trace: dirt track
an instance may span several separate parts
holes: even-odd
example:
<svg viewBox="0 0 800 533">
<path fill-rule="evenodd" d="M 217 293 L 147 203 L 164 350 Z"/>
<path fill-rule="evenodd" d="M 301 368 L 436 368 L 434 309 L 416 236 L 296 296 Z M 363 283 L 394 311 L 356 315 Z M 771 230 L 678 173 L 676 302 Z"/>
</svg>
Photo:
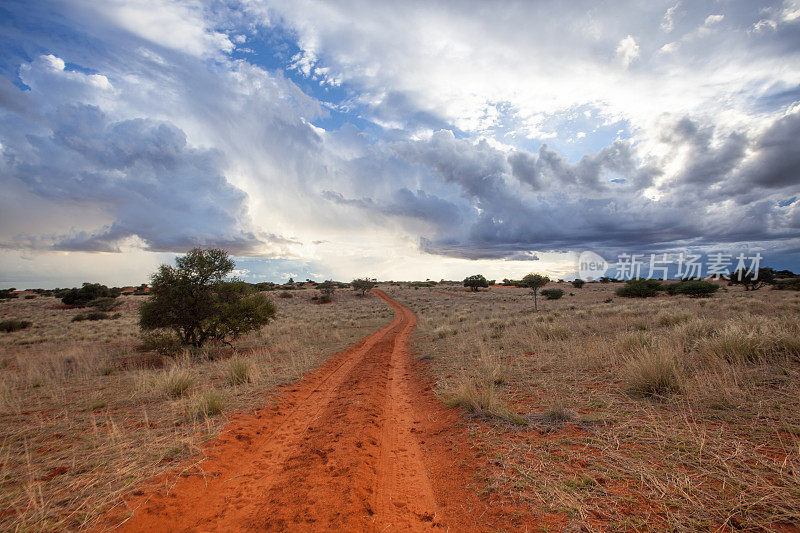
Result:
<svg viewBox="0 0 800 533">
<path fill-rule="evenodd" d="M 409 337 L 416 325 L 415 314 L 380 291 L 374 292 L 396 310 L 393 322 L 352 346 L 284 393 L 278 406 L 234 419 L 219 438 L 206 449 L 206 458 L 194 467 L 162 476 L 127 500 L 127 508 L 110 515 L 103 523 L 111 528 L 126 520 L 120 529 L 130 531 L 336 530 L 365 531 L 394 531 L 423 530 L 461 522 L 460 530 L 476 527 L 466 518 L 476 512 L 475 498 L 464 494 L 467 482 L 447 450 L 453 446 L 448 434 L 453 424 L 453 413 L 440 407 L 411 370 Z"/>
</svg>

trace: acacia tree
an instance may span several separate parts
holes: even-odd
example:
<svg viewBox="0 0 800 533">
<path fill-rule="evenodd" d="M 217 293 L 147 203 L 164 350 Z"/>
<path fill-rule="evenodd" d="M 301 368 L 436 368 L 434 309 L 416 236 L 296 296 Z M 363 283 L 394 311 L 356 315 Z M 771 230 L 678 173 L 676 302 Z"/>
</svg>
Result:
<svg viewBox="0 0 800 533">
<path fill-rule="evenodd" d="M 199 347 L 209 341 L 227 342 L 227 338 L 233 338 L 266 325 L 275 315 L 275 307 L 266 296 L 254 292 L 250 286 L 242 281 L 225 279 L 233 270 L 234 264 L 225 250 L 195 248 L 182 257 L 176 258 L 176 267 L 164 264 L 152 277 L 150 299 L 140 307 L 140 326 L 143 330 L 172 329 L 184 345 Z"/>
<path fill-rule="evenodd" d="M 729 285 L 734 285 L 739 284 L 743 285 L 746 291 L 751 290 L 757 290 L 762 287 L 769 284 L 774 284 L 775 280 L 775 273 L 774 269 L 768 267 L 758 268 L 757 272 L 746 271 L 745 269 L 739 269 L 730 275 Z"/>
<path fill-rule="evenodd" d="M 361 296 L 365 296 L 366 293 L 370 291 L 376 286 L 376 282 L 368 278 L 364 278 L 362 279 L 354 279 L 351 283 L 352 288 L 356 291 L 361 291 Z"/>
<path fill-rule="evenodd" d="M 463 284 L 464 287 L 469 287 L 471 291 L 476 292 L 482 287 L 486 288 L 489 286 L 487 280 L 483 275 L 477 274 L 468 277 L 464 279 Z"/>
<path fill-rule="evenodd" d="M 538 302 L 537 298 L 539 289 L 549 283 L 550 281 L 549 277 L 538 274 L 528 274 L 522 278 L 520 284 L 521 286 L 530 288 L 532 290 L 534 297 L 535 310 L 538 311 Z"/>
</svg>

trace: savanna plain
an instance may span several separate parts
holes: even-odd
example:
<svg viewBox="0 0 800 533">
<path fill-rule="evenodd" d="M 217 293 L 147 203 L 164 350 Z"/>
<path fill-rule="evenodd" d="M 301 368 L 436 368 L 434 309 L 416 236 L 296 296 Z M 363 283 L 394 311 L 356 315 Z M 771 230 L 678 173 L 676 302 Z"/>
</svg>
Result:
<svg viewBox="0 0 800 533">
<path fill-rule="evenodd" d="M 486 519 L 471 522 L 474 530 L 583 531 L 800 531 L 800 292 L 723 286 L 708 299 L 667 294 L 643 299 L 617 297 L 618 283 L 550 284 L 566 293 L 556 301 L 540 298 L 537 312 L 527 288 L 493 286 L 473 293 L 456 283 L 380 283 L 378 289 L 413 312 L 418 322 L 411 336 L 413 378 L 454 418 L 447 436 L 464 444 L 453 448 L 452 464 L 468 482 L 463 488 Z M 189 471 L 203 460 L 205 448 L 241 413 L 278 402 L 285 389 L 361 339 L 392 322 L 396 312 L 380 297 L 339 288 L 330 304 L 318 304 L 313 289 L 268 293 L 277 307 L 277 318 L 265 327 L 228 345 L 164 355 L 141 348 L 137 309 L 148 296 L 120 296 L 116 319 L 72 321 L 83 310 L 62 308 L 56 298 L 41 296 L 0 301 L 0 318 L 30 321 L 30 328 L 0 334 L 0 529 L 58 531 L 104 527 L 101 517 L 145 481 L 168 471 Z M 448 513 L 444 512 L 429 527 L 449 528 Z"/>
</svg>

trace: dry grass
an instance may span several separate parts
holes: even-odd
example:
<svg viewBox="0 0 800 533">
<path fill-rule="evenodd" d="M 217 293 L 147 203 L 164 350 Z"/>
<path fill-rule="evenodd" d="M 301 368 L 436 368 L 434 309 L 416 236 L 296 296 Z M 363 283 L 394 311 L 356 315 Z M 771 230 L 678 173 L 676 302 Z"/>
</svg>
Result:
<svg viewBox="0 0 800 533">
<path fill-rule="evenodd" d="M 157 369 L 148 364 L 160 360 L 154 355 L 137 353 L 138 335 L 136 311 L 143 297 L 121 297 L 120 318 L 114 320 L 70 322 L 80 309 L 57 309 L 58 301 L 52 298 L 0 302 L 0 319 L 31 320 L 32 327 L 0 336 L 0 530 L 74 530 L 90 525 L 97 514 L 138 482 L 157 474 L 198 452 L 204 441 L 218 433 L 226 422 L 226 415 L 264 405 L 279 386 L 291 383 L 332 355 L 391 320 L 392 310 L 376 297 L 358 298 L 349 291 L 339 291 L 333 305 L 314 305 L 309 299 L 315 291 L 296 291 L 291 299 L 276 300 L 279 318 L 260 332 L 240 339 L 233 354 L 228 350 L 213 349 L 200 353 L 184 353 Z"/>
<path fill-rule="evenodd" d="M 479 414 L 497 415 L 470 418 L 469 426 L 475 448 L 485 457 L 486 492 L 499 503 L 527 506 L 534 516 L 555 513 L 588 530 L 773 530 L 780 524 L 800 523 L 800 296 L 796 292 L 763 290 L 745 293 L 741 288 L 722 288 L 714 297 L 703 300 L 668 295 L 644 300 L 628 300 L 614 297 L 615 284 L 588 284 L 581 289 L 568 288 L 563 299 L 540 302 L 540 312 L 534 312 L 529 290 L 495 287 L 479 293 L 467 293 L 454 286 L 413 289 L 392 286 L 388 292 L 419 314 L 416 349 L 426 357 L 442 397 Z M 507 416 L 524 417 L 528 426 L 506 424 Z M 491 385 L 494 375 L 502 376 L 501 382 Z"/>
</svg>

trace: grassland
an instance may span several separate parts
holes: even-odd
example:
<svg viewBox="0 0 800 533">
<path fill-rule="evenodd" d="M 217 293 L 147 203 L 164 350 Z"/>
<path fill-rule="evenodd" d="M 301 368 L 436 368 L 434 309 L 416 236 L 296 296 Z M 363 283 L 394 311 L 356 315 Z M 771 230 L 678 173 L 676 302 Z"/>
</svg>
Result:
<svg viewBox="0 0 800 533">
<path fill-rule="evenodd" d="M 57 299 L 44 297 L 0 302 L 0 320 L 17 319 L 33 322 L 27 329 L 0 335 L 0 530 L 74 530 L 91 524 L 97 514 L 138 482 L 191 459 L 202 461 L 202 443 L 219 432 L 230 415 L 269 403 L 271 394 L 284 384 L 294 381 L 333 354 L 391 320 L 392 311 L 376 297 L 360 298 L 350 291 L 338 291 L 334 304 L 318 305 L 309 300 L 317 291 L 292 291 L 293 298 L 275 298 L 279 318 L 260 332 L 238 340 L 233 349 L 218 347 L 199 353 L 163 358 L 151 353 L 140 353 L 136 311 L 144 296 L 120 297 L 117 319 L 73 322 L 74 316 L 86 310 L 59 308 Z"/>
<path fill-rule="evenodd" d="M 473 294 L 456 285 L 431 287 L 389 286 L 385 291 L 414 310 L 420 319 L 414 346 L 435 380 L 437 392 L 444 402 L 462 406 L 471 418 L 469 429 L 475 452 L 483 457 L 484 473 L 477 485 L 497 504 L 525 509 L 557 530 L 671 530 L 676 531 L 761 530 L 795 531 L 800 519 L 800 293 L 765 289 L 755 292 L 725 287 L 706 300 L 672 295 L 646 299 L 622 299 L 613 294 L 617 284 L 589 284 L 578 290 L 567 284 L 550 284 L 566 291 L 560 300 L 541 300 L 536 313 L 528 289 L 495 287 Z"/>
</svg>

